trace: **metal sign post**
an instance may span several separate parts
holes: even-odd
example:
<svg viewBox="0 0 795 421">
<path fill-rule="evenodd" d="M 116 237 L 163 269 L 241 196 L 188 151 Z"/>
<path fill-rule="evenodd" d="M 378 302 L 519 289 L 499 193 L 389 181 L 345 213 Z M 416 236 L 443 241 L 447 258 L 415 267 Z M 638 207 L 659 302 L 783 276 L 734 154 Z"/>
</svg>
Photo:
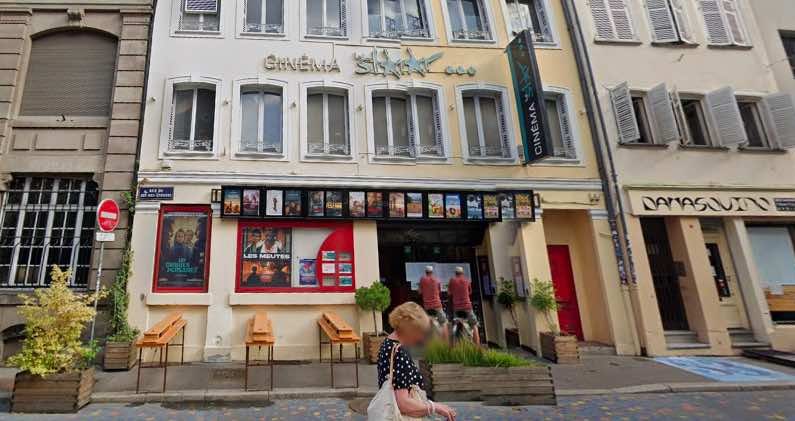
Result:
<svg viewBox="0 0 795 421">
<path fill-rule="evenodd" d="M 97 209 L 97 220 L 99 229 L 96 233 L 96 241 L 100 243 L 99 259 L 98 263 L 95 290 L 95 297 L 97 297 L 101 286 L 101 277 L 103 264 L 104 250 L 104 246 L 106 242 L 111 242 L 115 240 L 115 233 L 112 232 L 117 228 L 120 217 L 120 209 L 117 203 L 111 199 L 105 199 L 99 205 Z M 95 299 L 94 304 L 95 313 L 91 325 L 90 340 L 93 341 L 95 334 L 96 318 L 96 314 L 98 307 L 98 299 Z"/>
</svg>

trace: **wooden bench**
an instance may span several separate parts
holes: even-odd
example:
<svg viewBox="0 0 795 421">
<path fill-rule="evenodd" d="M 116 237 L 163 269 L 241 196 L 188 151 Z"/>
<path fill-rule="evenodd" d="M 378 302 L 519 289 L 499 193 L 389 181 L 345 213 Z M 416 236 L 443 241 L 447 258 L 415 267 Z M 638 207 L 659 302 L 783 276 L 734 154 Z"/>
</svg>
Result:
<svg viewBox="0 0 795 421">
<path fill-rule="evenodd" d="M 180 366 L 184 363 L 185 328 L 187 323 L 182 317 L 182 312 L 172 312 L 146 331 L 141 339 L 137 340 L 135 344 L 139 349 L 137 381 L 136 386 L 136 393 L 139 393 L 142 368 L 163 368 L 163 392 L 165 392 L 166 388 L 169 347 L 177 346 L 181 347 L 181 351 Z M 144 348 L 152 349 L 159 354 L 159 361 L 156 365 L 154 361 L 150 364 L 145 366 L 142 360 Z M 182 332 L 182 343 L 170 343 Z"/>
<path fill-rule="evenodd" d="M 359 388 L 358 363 L 360 356 L 359 345 L 361 338 L 355 334 L 352 327 L 336 314 L 331 312 L 326 312 L 318 319 L 319 331 L 319 354 L 320 362 L 323 362 L 322 353 L 322 345 L 327 344 L 330 346 L 330 368 L 332 388 L 336 387 L 334 381 L 334 370 L 335 360 L 333 356 L 334 345 L 339 345 L 339 360 L 336 364 L 345 363 L 353 363 L 355 366 L 355 387 Z M 353 345 L 355 353 L 355 357 L 353 361 L 345 361 L 343 358 L 343 346 L 347 344 Z M 323 341 L 323 334 L 328 338 L 328 341 Z"/>
<path fill-rule="evenodd" d="M 247 325 L 245 362 L 245 370 L 244 389 L 248 392 L 249 367 L 265 366 L 269 366 L 270 370 L 270 377 L 269 390 L 273 390 L 273 350 L 275 343 L 275 338 L 273 335 L 272 324 L 265 311 L 258 311 L 249 321 Z M 266 360 L 250 360 L 250 347 L 257 347 L 257 353 L 259 354 L 263 346 L 267 349 L 267 356 Z"/>
</svg>

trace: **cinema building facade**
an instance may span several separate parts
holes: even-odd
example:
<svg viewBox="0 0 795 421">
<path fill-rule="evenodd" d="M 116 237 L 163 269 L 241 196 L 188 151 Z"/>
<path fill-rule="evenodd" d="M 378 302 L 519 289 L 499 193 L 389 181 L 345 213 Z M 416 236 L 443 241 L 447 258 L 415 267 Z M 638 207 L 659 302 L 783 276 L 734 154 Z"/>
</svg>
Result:
<svg viewBox="0 0 795 421">
<path fill-rule="evenodd" d="M 543 318 L 522 299 L 515 319 L 495 301 L 501 278 L 512 282 L 519 296 L 526 296 L 533 279 L 553 280 L 566 307 L 558 316 L 564 328 L 583 339 L 615 346 L 619 353 L 634 353 L 617 272 L 617 264 L 581 89 L 562 10 L 555 1 L 517 2 L 498 0 L 433 2 L 426 0 L 404 0 L 396 10 L 377 1 L 323 0 L 280 1 L 234 0 L 218 2 L 161 2 L 157 3 L 142 141 L 135 229 L 131 237 L 135 256 L 129 318 L 138 328 L 147 328 L 171 311 L 180 310 L 187 321 L 185 360 L 219 361 L 243 359 L 245 325 L 256 310 L 267 310 L 277 339 L 275 359 L 303 360 L 317 357 L 318 317 L 325 311 L 334 311 L 360 332 L 373 330 L 371 316 L 355 307 L 354 290 L 380 280 L 391 289 L 393 305 L 415 299 L 420 269 L 430 263 L 445 282 L 455 266 L 464 266 L 474 283 L 473 298 L 486 340 L 503 346 L 509 343 L 538 351 L 538 333 L 547 329 Z M 522 165 L 522 130 L 505 48 L 516 33 L 529 27 L 534 33 L 554 156 L 534 165 Z"/>
</svg>

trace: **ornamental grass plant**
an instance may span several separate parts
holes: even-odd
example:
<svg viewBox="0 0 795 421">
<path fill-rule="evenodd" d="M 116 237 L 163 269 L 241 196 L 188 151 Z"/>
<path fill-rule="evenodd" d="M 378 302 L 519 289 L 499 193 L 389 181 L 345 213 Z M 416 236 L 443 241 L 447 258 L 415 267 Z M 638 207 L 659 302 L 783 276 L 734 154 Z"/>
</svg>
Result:
<svg viewBox="0 0 795 421">
<path fill-rule="evenodd" d="M 527 360 L 505 352 L 491 349 L 485 349 L 469 342 L 460 342 L 452 346 L 442 341 L 433 341 L 426 346 L 424 353 L 424 357 L 425 361 L 431 364 L 460 364 L 470 367 L 527 367 L 540 366 L 537 362 Z"/>
</svg>

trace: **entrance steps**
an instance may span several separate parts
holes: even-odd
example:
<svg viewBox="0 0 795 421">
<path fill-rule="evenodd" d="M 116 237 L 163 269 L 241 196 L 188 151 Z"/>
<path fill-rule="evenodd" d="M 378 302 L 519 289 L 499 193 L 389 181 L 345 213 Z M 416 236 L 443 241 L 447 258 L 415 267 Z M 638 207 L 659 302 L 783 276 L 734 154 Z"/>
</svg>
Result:
<svg viewBox="0 0 795 421">
<path fill-rule="evenodd" d="M 669 350 L 677 350 L 696 349 L 709 348 L 709 344 L 707 344 L 700 342 L 696 333 L 691 331 L 679 330 L 664 331 L 667 347 Z"/>
<path fill-rule="evenodd" d="M 581 355 L 590 355 L 609 356 L 613 356 L 617 355 L 616 352 L 615 347 L 605 344 L 599 342 L 585 341 L 580 341 L 578 344 L 579 351 Z"/>
<path fill-rule="evenodd" d="M 769 348 L 769 344 L 764 343 L 756 340 L 752 331 L 748 329 L 729 329 L 729 333 L 732 345 L 733 348 L 744 349 L 760 349 Z"/>
</svg>

